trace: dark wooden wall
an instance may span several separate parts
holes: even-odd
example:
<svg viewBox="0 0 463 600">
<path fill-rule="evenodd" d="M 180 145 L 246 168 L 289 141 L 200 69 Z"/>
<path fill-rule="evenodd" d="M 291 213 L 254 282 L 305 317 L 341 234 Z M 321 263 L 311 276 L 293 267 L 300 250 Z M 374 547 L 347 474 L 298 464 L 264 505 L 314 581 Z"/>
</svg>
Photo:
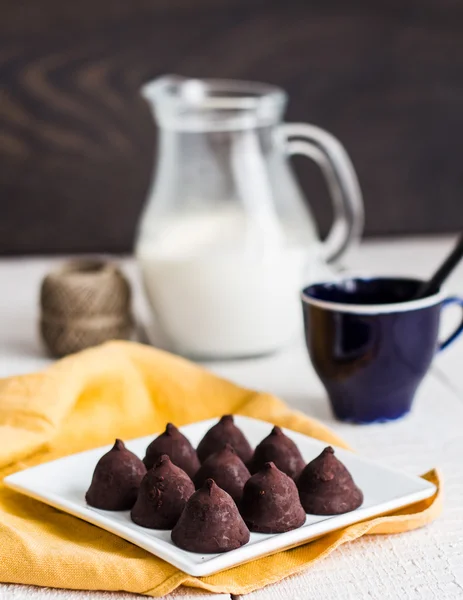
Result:
<svg viewBox="0 0 463 600">
<path fill-rule="evenodd" d="M 152 160 L 154 132 L 149 113 L 137 92 L 141 83 L 166 71 L 193 76 L 259 79 L 284 86 L 291 95 L 288 119 L 310 121 L 330 130 L 346 144 L 358 171 L 366 201 L 368 234 L 414 233 L 455 231 L 463 227 L 463 2 L 459 0 L 317 0 L 78 0 L 1 0 L 0 39 L 0 70 L 0 253 L 83 251 L 127 251 L 132 245 L 134 230 L 148 184 Z M 321 178 L 316 168 L 299 158 L 296 166 L 325 233 L 331 213 Z"/>
</svg>

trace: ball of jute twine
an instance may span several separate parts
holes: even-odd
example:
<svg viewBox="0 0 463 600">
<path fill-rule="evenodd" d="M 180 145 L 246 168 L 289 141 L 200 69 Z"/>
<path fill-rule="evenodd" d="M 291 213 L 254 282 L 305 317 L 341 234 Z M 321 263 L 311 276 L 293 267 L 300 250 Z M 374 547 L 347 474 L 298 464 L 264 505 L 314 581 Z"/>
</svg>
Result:
<svg viewBox="0 0 463 600">
<path fill-rule="evenodd" d="M 43 339 L 52 356 L 61 357 L 113 339 L 129 339 L 133 328 L 133 320 L 131 312 L 131 290 L 128 282 L 119 269 L 113 264 L 97 260 L 82 259 L 68 262 L 59 269 L 48 274 L 42 282 L 40 297 L 41 311 L 40 328 Z"/>
</svg>

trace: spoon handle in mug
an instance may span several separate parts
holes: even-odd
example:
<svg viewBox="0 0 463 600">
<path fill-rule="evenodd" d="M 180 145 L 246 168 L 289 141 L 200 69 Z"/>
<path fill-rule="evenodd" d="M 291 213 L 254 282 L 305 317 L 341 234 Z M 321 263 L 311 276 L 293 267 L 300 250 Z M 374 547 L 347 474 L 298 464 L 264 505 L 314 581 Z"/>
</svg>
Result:
<svg viewBox="0 0 463 600">
<path fill-rule="evenodd" d="M 432 277 L 431 279 L 423 283 L 419 288 L 415 298 L 418 299 L 438 292 L 442 284 L 447 278 L 460 261 L 463 256 L 463 234 L 458 239 L 457 243 L 452 251 L 445 260 Z"/>
</svg>

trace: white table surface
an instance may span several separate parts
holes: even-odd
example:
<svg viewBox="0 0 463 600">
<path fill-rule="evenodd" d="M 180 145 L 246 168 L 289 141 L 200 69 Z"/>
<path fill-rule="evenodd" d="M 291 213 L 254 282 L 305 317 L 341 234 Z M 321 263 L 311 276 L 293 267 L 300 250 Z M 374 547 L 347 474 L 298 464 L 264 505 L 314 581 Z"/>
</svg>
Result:
<svg viewBox="0 0 463 600">
<path fill-rule="evenodd" d="M 241 384 L 277 394 L 292 406 L 324 421 L 361 453 L 411 473 L 421 473 L 436 465 L 440 468 L 445 484 L 444 512 L 436 522 L 425 528 L 401 535 L 365 537 L 344 546 L 302 573 L 248 595 L 245 600 L 330 599 L 386 598 L 410 600 L 463 598 L 463 339 L 438 358 L 418 393 L 413 412 L 404 420 L 382 425 L 359 426 L 337 423 L 331 416 L 323 390 L 311 368 L 302 343 L 267 358 L 208 365 L 212 370 Z M 37 333 L 38 293 L 41 277 L 61 259 L 0 259 L 0 376 L 35 370 L 47 364 Z M 367 241 L 349 257 L 348 264 L 355 272 L 425 276 L 430 273 L 450 248 L 454 237 Z M 136 596 L 126 593 L 81 592 L 5 584 L 0 584 L 0 600 L 129 600 Z M 134 286 L 136 311 L 140 315 L 146 315 L 146 306 L 141 294 L 136 268 L 129 258 L 121 261 Z M 447 286 L 450 292 L 463 293 L 463 266 L 453 275 Z M 210 594 L 186 588 L 181 588 L 169 596 L 201 600 Z M 457 310 L 444 321 L 444 329 L 460 317 Z M 230 598 L 227 594 L 216 597 Z"/>
</svg>

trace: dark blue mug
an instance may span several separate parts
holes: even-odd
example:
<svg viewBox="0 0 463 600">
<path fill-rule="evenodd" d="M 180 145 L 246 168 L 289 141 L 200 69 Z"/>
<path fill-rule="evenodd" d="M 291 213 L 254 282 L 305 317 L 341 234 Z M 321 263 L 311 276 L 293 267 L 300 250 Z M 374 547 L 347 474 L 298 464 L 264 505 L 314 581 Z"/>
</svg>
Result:
<svg viewBox="0 0 463 600">
<path fill-rule="evenodd" d="M 450 345 L 463 330 L 463 320 L 451 336 L 443 342 L 437 342 L 442 308 L 455 303 L 463 307 L 463 298 L 445 297 L 442 292 L 417 300 L 412 300 L 423 281 L 404 278 L 354 278 L 336 282 L 314 284 L 302 290 L 302 300 L 306 341 L 312 363 L 326 390 L 335 416 L 340 420 L 361 423 L 381 422 L 396 419 L 409 412 L 416 390 L 430 366 L 435 354 Z"/>
</svg>

